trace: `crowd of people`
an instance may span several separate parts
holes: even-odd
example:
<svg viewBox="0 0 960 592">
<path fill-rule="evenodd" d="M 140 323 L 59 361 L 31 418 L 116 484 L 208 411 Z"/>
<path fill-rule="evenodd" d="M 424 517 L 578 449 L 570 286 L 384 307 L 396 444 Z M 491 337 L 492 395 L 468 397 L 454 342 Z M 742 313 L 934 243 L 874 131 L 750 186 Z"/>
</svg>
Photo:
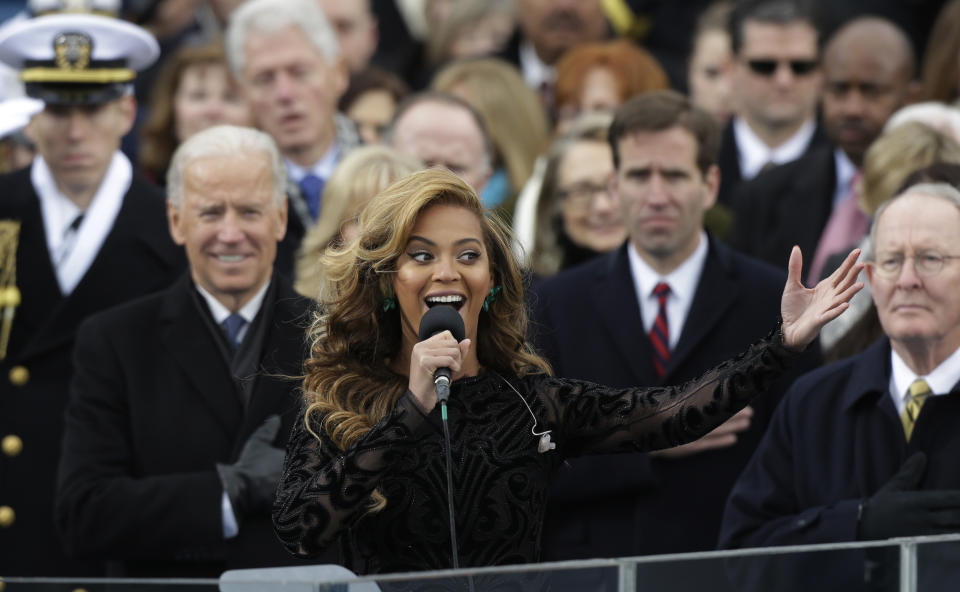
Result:
<svg viewBox="0 0 960 592">
<path fill-rule="evenodd" d="M 960 106 L 960 0 L 927 0 L 906 11 L 895 1 L 739 0 L 651 3 L 632 0 L 29 0 L 0 27 L 0 483 L 0 590 L 3 576 L 214 577 L 228 569 L 332 562 L 364 574 L 843 541 L 960 532 L 960 472 L 952 467 L 960 405 Z M 780 558 L 728 564 L 723 577 L 749 589 L 815 586 L 824 568 Z M 860 551 L 836 556 L 828 571 L 837 590 L 875 589 L 897 579 L 899 564 L 884 553 Z M 452 306 L 463 319 L 463 338 L 420 331 L 421 319 L 437 306 Z M 960 550 L 948 545 L 930 555 L 929 584 L 949 590 L 960 578 L 949 566 Z M 444 367 L 453 371 L 449 402 L 438 402 L 433 380 Z M 583 573 L 568 589 L 609 589 L 617 582 Z M 686 575 L 692 587 L 717 586 L 714 574 Z"/>
</svg>

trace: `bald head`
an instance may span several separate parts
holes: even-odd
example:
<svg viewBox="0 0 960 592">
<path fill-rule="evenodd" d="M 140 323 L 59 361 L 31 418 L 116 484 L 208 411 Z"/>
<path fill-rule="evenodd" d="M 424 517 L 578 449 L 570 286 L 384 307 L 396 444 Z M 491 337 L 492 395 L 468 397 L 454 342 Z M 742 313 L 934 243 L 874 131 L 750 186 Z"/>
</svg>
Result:
<svg viewBox="0 0 960 592">
<path fill-rule="evenodd" d="M 866 149 L 882 130 L 885 123 L 892 113 L 908 102 L 916 91 L 916 84 L 913 80 L 915 56 L 910 42 L 902 30 L 893 23 L 878 17 L 864 17 L 853 20 L 837 31 L 827 43 L 824 53 L 823 66 L 825 81 L 823 103 L 824 119 L 828 134 L 856 165 L 860 167 Z"/>
</svg>

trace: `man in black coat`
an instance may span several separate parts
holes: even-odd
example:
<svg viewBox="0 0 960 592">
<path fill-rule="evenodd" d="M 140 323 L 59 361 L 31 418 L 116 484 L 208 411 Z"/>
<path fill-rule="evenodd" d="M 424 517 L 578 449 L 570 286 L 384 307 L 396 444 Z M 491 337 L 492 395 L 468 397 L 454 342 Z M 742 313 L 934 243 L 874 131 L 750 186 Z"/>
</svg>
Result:
<svg viewBox="0 0 960 592">
<path fill-rule="evenodd" d="M 720 544 L 725 548 L 831 543 L 960 532 L 960 472 L 955 468 L 960 447 L 960 317 L 960 264 L 953 255 L 960 252 L 960 192 L 946 184 L 915 185 L 878 209 L 871 234 L 867 273 L 884 338 L 858 355 L 824 367 L 798 379 L 786 395 L 758 449 L 733 488 L 724 515 Z M 752 586 L 737 589 L 764 590 L 809 590 L 828 582 L 836 590 L 893 590 L 899 580 L 897 556 L 881 548 L 821 554 L 791 554 L 765 559 L 730 563 L 732 573 Z M 919 545 L 919 590 L 957 590 L 957 543 Z"/>
<path fill-rule="evenodd" d="M 708 237 L 702 227 L 703 212 L 715 202 L 719 176 L 715 163 L 718 129 L 712 117 L 675 92 L 647 93 L 626 103 L 617 111 L 610 133 L 616 168 L 610 191 L 620 203 L 631 238 L 621 249 L 544 281 L 534 297 L 536 342 L 559 376 L 591 380 L 613 386 L 675 384 L 693 378 L 723 360 L 733 357 L 776 326 L 785 276 L 773 268 L 735 253 Z M 649 454 L 627 454 L 577 459 L 559 474 L 552 491 L 543 537 L 545 560 L 708 550 L 714 547 L 726 494 L 757 443 L 782 391 L 791 380 L 787 376 L 769 393 L 705 438 L 674 450 Z M 661 283 L 669 286 L 661 300 Z M 807 356 L 797 366 L 809 366 Z"/>
<path fill-rule="evenodd" d="M 245 128 L 218 126 L 191 137 L 174 155 L 168 192 L 169 228 L 176 242 L 185 246 L 191 272 L 169 289 L 92 317 L 79 331 L 58 482 L 56 521 L 69 554 L 108 561 L 108 574 L 120 576 L 217 576 L 226 568 L 274 565 L 292 562 L 273 534 L 269 513 L 281 468 L 285 440 L 299 407 L 296 391 L 303 358 L 308 306 L 272 269 L 286 226 L 285 172 L 275 145 L 265 133 Z"/>
<path fill-rule="evenodd" d="M 771 170 L 739 186 L 734 200 L 734 229 L 729 242 L 738 250 L 784 268 L 792 246 L 799 245 L 805 254 L 803 276 L 810 284 L 832 270 L 822 270 L 822 262 L 829 256 L 859 242 L 863 233 L 838 246 L 819 244 L 833 215 L 842 211 L 841 204 L 848 199 L 857 200 L 859 196 L 856 180 L 867 148 L 881 132 L 886 121 L 897 109 L 910 101 L 917 91 L 917 84 L 913 81 L 914 55 L 908 38 L 895 24 L 877 17 L 861 17 L 845 25 L 829 41 L 824 51 L 825 89 L 823 99 L 824 124 L 832 146 L 819 146 L 802 158 Z M 864 230 L 867 224 L 866 214 L 859 214 L 864 218 L 858 225 Z M 839 218 L 833 224 L 844 224 Z"/>
<path fill-rule="evenodd" d="M 11 323 L 0 326 L 0 421 L 0 573 L 6 576 L 70 576 L 99 574 L 96 565 L 68 560 L 61 549 L 52 520 L 55 472 L 63 429 L 62 415 L 71 375 L 70 358 L 78 325 L 92 313 L 166 287 L 185 269 L 184 253 L 171 241 L 166 225 L 162 192 L 135 174 L 129 160 L 118 150 L 121 138 L 132 126 L 137 106 L 127 86 L 136 69 L 147 66 L 157 55 L 156 41 L 141 28 L 106 17 L 58 15 L 33 19 L 7 29 L 0 43 L 0 54 L 8 64 L 22 69 L 27 93 L 46 102 L 45 109 L 33 118 L 26 130 L 39 152 L 31 167 L 0 177 L 4 193 L 0 206 L 0 233 L 4 256 L 0 264 L 5 313 L 13 315 Z M 49 60 L 22 61 L 47 48 Z M 84 76 L 101 76 L 99 83 L 82 82 Z M 84 66 L 69 62 L 86 54 Z M 54 60 L 55 47 L 64 59 Z"/>
</svg>

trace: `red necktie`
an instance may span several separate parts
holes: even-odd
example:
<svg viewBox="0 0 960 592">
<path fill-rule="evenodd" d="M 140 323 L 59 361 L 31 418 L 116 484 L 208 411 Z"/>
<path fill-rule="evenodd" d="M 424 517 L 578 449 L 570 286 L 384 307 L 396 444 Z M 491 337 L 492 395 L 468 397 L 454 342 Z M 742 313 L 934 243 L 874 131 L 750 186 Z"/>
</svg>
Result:
<svg viewBox="0 0 960 592">
<path fill-rule="evenodd" d="M 653 346 L 653 361 L 656 372 L 660 378 L 664 377 L 670 356 L 669 345 L 669 328 L 667 318 L 666 301 L 670 291 L 669 285 L 661 281 L 654 287 L 653 294 L 657 297 L 659 308 L 657 316 L 649 335 Z"/>
</svg>

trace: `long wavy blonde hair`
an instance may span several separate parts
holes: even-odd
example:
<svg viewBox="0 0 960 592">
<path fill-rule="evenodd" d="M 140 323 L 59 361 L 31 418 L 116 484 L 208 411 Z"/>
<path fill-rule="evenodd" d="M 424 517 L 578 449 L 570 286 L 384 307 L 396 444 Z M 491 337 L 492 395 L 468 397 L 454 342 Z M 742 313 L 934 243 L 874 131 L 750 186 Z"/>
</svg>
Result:
<svg viewBox="0 0 960 592">
<path fill-rule="evenodd" d="M 477 353 L 481 366 L 520 376 L 551 371 L 547 362 L 533 352 L 526 340 L 527 318 L 521 272 L 511 249 L 510 232 L 501 220 L 485 211 L 475 191 L 451 172 L 433 168 L 402 178 L 374 198 L 360 215 L 360 235 L 341 249 L 328 249 L 321 260 L 326 276 L 321 295 L 321 310 L 309 330 L 311 354 L 305 365 L 304 392 L 307 405 L 304 424 L 318 439 L 311 420 L 314 416 L 335 446 L 344 451 L 355 443 L 394 408 L 407 388 L 408 378 L 390 369 L 391 360 L 400 353 L 402 341 L 399 310 L 384 310 L 384 299 L 394 296 L 393 282 L 396 263 L 421 212 L 436 204 L 460 206 L 480 221 L 495 283 L 503 287 L 487 312 L 481 312 L 477 332 Z M 371 512 L 385 508 L 386 500 L 379 491 L 372 495 Z"/>
</svg>

